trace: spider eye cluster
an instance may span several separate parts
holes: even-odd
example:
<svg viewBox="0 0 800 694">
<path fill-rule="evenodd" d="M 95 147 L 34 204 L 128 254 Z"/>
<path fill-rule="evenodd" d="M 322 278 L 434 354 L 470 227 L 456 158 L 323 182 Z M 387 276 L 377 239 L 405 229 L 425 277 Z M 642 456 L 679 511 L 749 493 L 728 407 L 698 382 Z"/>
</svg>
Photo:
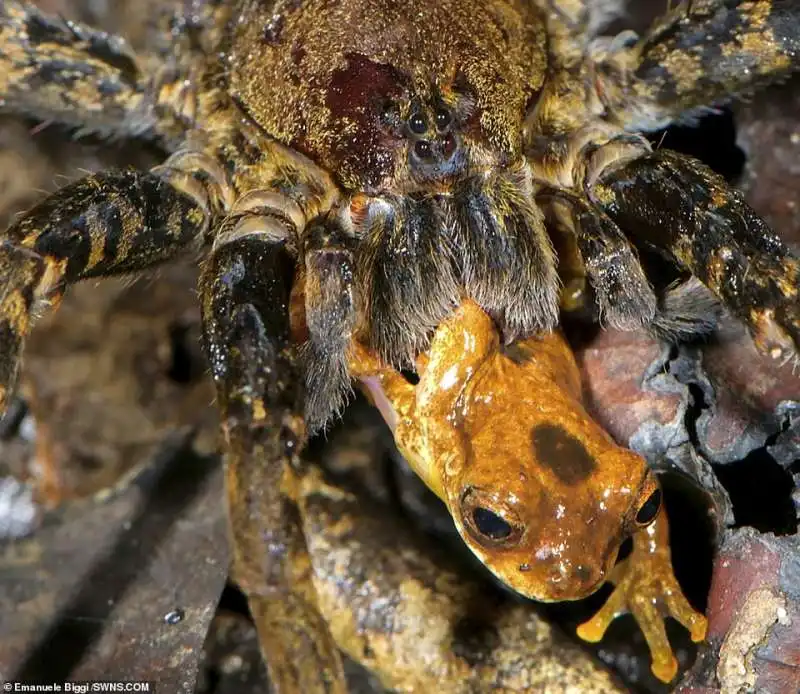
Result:
<svg viewBox="0 0 800 694">
<path fill-rule="evenodd" d="M 426 119 L 421 113 L 417 112 L 412 114 L 408 122 L 409 128 L 413 134 L 423 135 L 427 132 L 428 126 Z"/>
<path fill-rule="evenodd" d="M 460 123 L 464 123 L 465 111 L 462 105 L 451 106 L 440 101 L 431 104 L 418 101 L 411 104 L 410 111 L 405 111 L 402 105 L 390 98 L 379 105 L 379 120 L 382 128 L 393 138 L 397 140 L 405 139 L 409 144 L 409 163 L 414 175 L 422 179 L 434 179 L 456 175 L 465 163 L 465 156 L 461 155 L 462 141 L 458 131 Z"/>
<path fill-rule="evenodd" d="M 448 133 L 453 122 L 453 116 L 449 109 L 445 106 L 440 106 L 432 113 L 432 119 L 429 119 L 427 114 L 420 108 L 414 110 L 408 119 L 408 129 L 414 135 L 429 135 L 435 137 L 436 134 L 440 135 L 444 135 Z M 434 127 L 429 129 L 429 120 L 432 120 Z"/>
<path fill-rule="evenodd" d="M 459 142 L 456 134 L 452 132 L 454 119 L 453 115 L 448 107 L 442 104 L 431 110 L 418 106 L 413 109 L 406 122 L 406 135 L 412 142 L 410 154 L 411 164 L 422 171 L 439 171 L 445 173 L 449 171 L 450 165 L 458 149 Z"/>
</svg>

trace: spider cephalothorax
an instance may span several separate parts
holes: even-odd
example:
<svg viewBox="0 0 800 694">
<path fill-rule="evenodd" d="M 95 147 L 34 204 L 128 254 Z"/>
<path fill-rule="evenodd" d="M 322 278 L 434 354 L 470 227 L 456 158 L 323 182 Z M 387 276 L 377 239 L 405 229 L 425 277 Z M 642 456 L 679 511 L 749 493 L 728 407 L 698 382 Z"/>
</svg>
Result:
<svg viewBox="0 0 800 694">
<path fill-rule="evenodd" d="M 452 309 L 470 297 L 496 322 L 506 343 L 556 326 L 561 281 L 587 280 L 604 321 L 619 327 L 681 325 L 669 316 L 639 263 L 637 246 L 657 251 L 705 284 L 750 330 L 760 348 L 779 360 L 796 358 L 800 344 L 799 262 L 722 179 L 695 160 L 652 148 L 636 130 L 669 122 L 760 83 L 786 75 L 798 65 L 797 7 L 788 0 L 710 0 L 681 3 L 641 39 L 591 40 L 588 3 L 583 0 L 421 0 L 411 7 L 388 0 L 222 0 L 166 1 L 152 49 L 135 57 L 122 40 L 69 21 L 44 16 L 31 3 L 8 0 L 0 7 L 0 104 L 6 110 L 67 124 L 84 132 L 155 139 L 171 154 L 163 165 L 151 170 L 96 173 L 67 186 L 24 215 L 7 231 L 0 249 L 0 403 L 7 404 L 31 316 L 38 302 L 57 301 L 68 285 L 85 278 L 137 271 L 202 245 L 207 251 L 200 285 L 205 343 L 223 414 L 236 577 L 249 596 L 265 652 L 282 691 L 320 691 L 343 687 L 339 661 L 314 608 L 314 590 L 304 566 L 290 479 L 309 429 L 320 428 L 341 405 L 349 385 L 348 348 L 357 338 L 396 366 L 410 363 Z M 285 625 L 315 625 L 301 638 Z M 304 661 L 301 670 L 283 664 Z"/>
<path fill-rule="evenodd" d="M 338 6 L 311 2 L 305 11 L 288 11 L 272 26 L 273 7 L 252 2 L 250 20 L 237 28 L 231 41 L 229 88 L 245 112 L 267 132 L 332 172 L 343 194 L 328 214 L 338 219 L 343 236 L 354 241 L 355 298 L 363 309 L 358 328 L 389 361 L 409 363 L 426 345 L 432 330 L 458 303 L 464 292 L 474 297 L 504 325 L 508 337 L 553 327 L 557 319 L 558 285 L 554 255 L 544 227 L 543 215 L 534 203 L 532 176 L 523 154 L 523 121 L 528 108 L 542 89 L 545 71 L 544 32 L 536 9 L 523 2 L 500 6 L 451 2 L 420 4 L 413 27 L 401 21 L 406 9 L 393 3 L 343 3 Z M 341 400 L 333 399 L 313 409 L 313 419 L 321 424 Z M 331 372 L 315 379 L 333 393 Z M 330 337 L 312 330 L 312 339 L 323 343 Z M 339 377 L 337 396 L 348 383 Z M 273 27 L 264 40 L 264 25 Z"/>
</svg>

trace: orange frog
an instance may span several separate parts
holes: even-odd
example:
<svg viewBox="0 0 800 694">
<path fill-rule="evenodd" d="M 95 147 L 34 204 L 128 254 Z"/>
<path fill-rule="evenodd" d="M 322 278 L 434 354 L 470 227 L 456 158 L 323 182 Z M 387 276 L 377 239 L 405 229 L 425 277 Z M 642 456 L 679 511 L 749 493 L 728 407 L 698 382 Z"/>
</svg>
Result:
<svg viewBox="0 0 800 694">
<path fill-rule="evenodd" d="M 580 374 L 569 346 L 558 332 L 503 346 L 493 320 L 474 303 L 468 300 L 436 330 L 430 349 L 418 362 L 419 384 L 413 386 L 398 372 L 380 363 L 371 353 L 356 343 L 351 354 L 351 373 L 360 378 L 392 430 L 399 449 L 422 480 L 445 503 L 466 545 L 499 579 L 523 595 L 541 601 L 577 600 L 593 593 L 608 580 L 617 586 L 601 610 L 577 630 L 586 641 L 599 641 L 613 618 L 629 610 L 636 619 L 651 649 L 653 673 L 666 683 L 674 678 L 678 666 L 665 632 L 664 618 L 674 616 L 698 642 L 705 637 L 706 619 L 690 606 L 674 576 L 670 556 L 666 513 L 660 511 L 662 490 L 642 457 L 616 444 L 582 407 Z M 632 535 L 634 546 L 629 558 L 616 563 L 620 545 Z"/>
</svg>

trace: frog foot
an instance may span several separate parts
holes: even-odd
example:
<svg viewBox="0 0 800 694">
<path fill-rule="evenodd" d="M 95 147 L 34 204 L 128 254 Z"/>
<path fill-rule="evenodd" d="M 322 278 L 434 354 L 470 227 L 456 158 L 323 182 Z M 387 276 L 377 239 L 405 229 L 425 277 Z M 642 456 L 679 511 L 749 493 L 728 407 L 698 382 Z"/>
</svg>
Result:
<svg viewBox="0 0 800 694">
<path fill-rule="evenodd" d="M 590 619 L 577 628 L 578 637 L 590 642 L 600 641 L 611 622 L 620 615 L 630 612 L 641 628 L 649 647 L 652 659 L 651 668 L 653 674 L 663 682 L 670 682 L 677 674 L 678 664 L 666 634 L 664 620 L 671 615 L 689 631 L 693 642 L 699 642 L 705 639 L 707 628 L 707 619 L 693 608 L 685 597 L 673 571 L 669 549 L 665 514 L 661 513 L 657 521 L 634 538 L 634 550 L 628 558 L 618 563 L 611 572 L 608 580 L 616 585 L 606 604 Z"/>
</svg>

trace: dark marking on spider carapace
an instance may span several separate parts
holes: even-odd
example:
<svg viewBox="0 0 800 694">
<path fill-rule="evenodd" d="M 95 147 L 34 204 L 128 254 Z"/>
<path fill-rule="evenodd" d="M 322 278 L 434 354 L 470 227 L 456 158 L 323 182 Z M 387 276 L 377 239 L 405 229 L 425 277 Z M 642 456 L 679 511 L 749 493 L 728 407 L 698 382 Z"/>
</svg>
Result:
<svg viewBox="0 0 800 694">
<path fill-rule="evenodd" d="M 402 143 L 402 136 L 381 119 L 394 102 L 407 92 L 410 78 L 389 65 L 379 64 L 357 53 L 346 55 L 347 65 L 334 71 L 326 91 L 326 105 L 330 110 L 333 122 L 352 131 L 351 138 L 336 140 L 337 147 L 333 153 L 346 175 L 355 175 L 366 188 L 376 186 L 394 172 L 395 151 Z"/>
</svg>

